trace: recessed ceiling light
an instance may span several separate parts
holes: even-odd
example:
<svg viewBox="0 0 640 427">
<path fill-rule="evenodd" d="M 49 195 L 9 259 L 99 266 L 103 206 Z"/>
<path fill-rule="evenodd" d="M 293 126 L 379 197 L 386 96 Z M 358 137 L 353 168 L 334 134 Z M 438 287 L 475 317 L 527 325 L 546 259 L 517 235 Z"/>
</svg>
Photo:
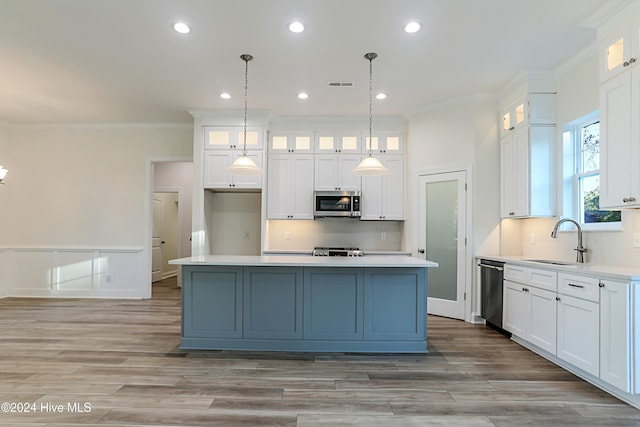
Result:
<svg viewBox="0 0 640 427">
<path fill-rule="evenodd" d="M 381 93 L 376 94 L 376 99 L 381 100 L 383 100 L 387 98 L 387 95 L 386 94 L 381 92 Z"/>
<path fill-rule="evenodd" d="M 289 28 L 290 31 L 294 33 L 300 33 L 304 31 L 304 24 L 298 21 L 293 21 L 295 22 L 290 23 Z"/>
<path fill-rule="evenodd" d="M 182 22 L 178 22 L 173 25 L 173 29 L 177 32 L 181 34 L 187 34 L 191 32 L 191 28 L 186 23 Z"/>
<path fill-rule="evenodd" d="M 231 99 L 231 95 L 229 93 L 225 92 L 219 94 L 220 98 L 227 100 L 225 99 Z"/>
<path fill-rule="evenodd" d="M 419 22 L 413 21 L 408 23 L 407 23 L 404 28 L 404 31 L 408 33 L 414 33 L 420 30 L 421 29 L 421 25 Z"/>
<path fill-rule="evenodd" d="M 305 92 L 300 92 L 297 96 L 298 98 L 302 100 L 310 98 L 309 97 L 309 95 Z"/>
</svg>

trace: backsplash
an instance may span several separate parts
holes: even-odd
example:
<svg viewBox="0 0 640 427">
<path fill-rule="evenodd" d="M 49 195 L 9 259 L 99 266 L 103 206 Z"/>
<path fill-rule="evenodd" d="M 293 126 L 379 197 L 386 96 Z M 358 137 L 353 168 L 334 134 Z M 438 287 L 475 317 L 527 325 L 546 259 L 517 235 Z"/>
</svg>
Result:
<svg viewBox="0 0 640 427">
<path fill-rule="evenodd" d="M 380 250 L 399 251 L 401 247 L 404 223 L 399 221 L 361 221 L 357 219 L 339 218 L 322 218 L 314 220 L 271 220 L 266 223 L 266 241 L 265 250 L 277 250 L 310 251 L 317 246 L 357 247 L 365 251 L 375 251 Z"/>
<path fill-rule="evenodd" d="M 552 239 L 550 235 L 558 218 L 540 218 L 520 220 L 503 220 L 501 226 L 502 230 L 501 255 L 518 255 L 534 258 L 556 259 L 567 261 L 576 261 L 576 256 L 577 237 L 574 225 L 569 225 L 566 232 L 559 233 L 558 239 Z M 622 212 L 622 230 L 614 231 L 583 231 L 583 244 L 588 251 L 585 255 L 585 262 L 590 264 L 629 267 L 640 267 L 640 248 L 634 246 L 634 234 L 640 233 L 640 210 L 627 210 Z"/>
</svg>

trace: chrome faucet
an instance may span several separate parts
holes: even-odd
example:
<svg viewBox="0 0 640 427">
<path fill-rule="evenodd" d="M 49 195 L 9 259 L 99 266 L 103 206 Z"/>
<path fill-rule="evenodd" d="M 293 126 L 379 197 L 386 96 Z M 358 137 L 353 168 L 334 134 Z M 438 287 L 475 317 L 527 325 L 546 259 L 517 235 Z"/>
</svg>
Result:
<svg viewBox="0 0 640 427">
<path fill-rule="evenodd" d="M 577 263 L 584 263 L 584 253 L 587 252 L 587 249 L 583 247 L 582 240 L 582 230 L 580 224 L 576 221 L 572 219 L 566 218 L 560 220 L 556 223 L 552 232 L 551 237 L 555 239 L 558 237 L 558 230 L 560 225 L 565 222 L 570 222 L 576 225 L 578 233 L 578 245 L 576 249 L 577 253 Z"/>
</svg>

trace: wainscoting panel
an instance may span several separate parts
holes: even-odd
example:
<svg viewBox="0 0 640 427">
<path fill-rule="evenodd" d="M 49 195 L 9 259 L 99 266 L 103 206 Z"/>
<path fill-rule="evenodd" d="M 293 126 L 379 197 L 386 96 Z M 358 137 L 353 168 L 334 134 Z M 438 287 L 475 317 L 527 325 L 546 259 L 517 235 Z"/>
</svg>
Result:
<svg viewBox="0 0 640 427">
<path fill-rule="evenodd" d="M 0 251 L 0 266 L 7 266 L 0 275 L 0 297 L 12 296 L 21 297 L 123 298 L 149 298 L 151 289 L 150 276 L 146 270 L 147 265 L 142 248 L 19 248 Z"/>
</svg>

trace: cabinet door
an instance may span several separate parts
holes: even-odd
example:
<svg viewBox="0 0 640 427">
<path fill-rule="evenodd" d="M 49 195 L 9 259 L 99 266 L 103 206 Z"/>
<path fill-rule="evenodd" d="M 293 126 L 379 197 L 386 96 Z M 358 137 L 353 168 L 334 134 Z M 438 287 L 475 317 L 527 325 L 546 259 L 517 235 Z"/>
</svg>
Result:
<svg viewBox="0 0 640 427">
<path fill-rule="evenodd" d="M 526 339 L 530 342 L 554 355 L 556 354 L 556 334 L 557 312 L 556 307 L 557 303 L 556 299 L 557 293 L 529 286 L 528 299 L 529 297 L 529 313 L 527 321 L 527 328 Z"/>
<path fill-rule="evenodd" d="M 601 147 L 600 208 L 618 208 L 630 204 L 626 201 L 631 195 L 631 169 L 637 167 L 637 162 L 632 164 L 632 137 L 631 133 L 632 111 L 632 86 L 631 73 L 625 73 L 602 85 L 600 91 L 601 123 Z"/>
<path fill-rule="evenodd" d="M 284 155 L 270 155 L 268 161 L 268 185 L 267 200 L 267 219 L 288 219 L 292 216 L 291 196 L 290 185 L 292 184 L 290 180 L 290 174 L 289 161 L 291 156 L 282 154 Z"/>
<path fill-rule="evenodd" d="M 507 280 L 503 280 L 503 328 L 515 335 L 522 338 L 526 338 L 526 325 L 528 313 L 528 299 L 523 285 Z"/>
<path fill-rule="evenodd" d="M 426 337 L 426 287 L 427 281 L 425 268 L 367 268 L 365 272 L 364 285 L 364 337 L 369 340 L 404 341 L 423 341 Z"/>
<path fill-rule="evenodd" d="M 352 173 L 353 169 L 357 167 L 361 160 L 361 155 L 337 155 L 338 163 L 338 190 L 345 191 L 361 191 L 361 177 Z"/>
<path fill-rule="evenodd" d="M 363 340 L 363 291 L 364 273 L 362 268 L 341 268 L 337 269 L 317 268 L 304 268 L 304 339 L 357 340 Z"/>
<path fill-rule="evenodd" d="M 238 189 L 262 189 L 262 173 L 261 175 L 257 175 L 241 176 L 243 175 L 232 176 L 232 187 Z M 262 152 L 258 151 L 247 151 L 247 157 L 251 159 L 255 162 L 258 167 L 263 168 L 263 156 Z M 238 156 L 242 153 L 236 149 L 231 159 L 231 163 Z"/>
<path fill-rule="evenodd" d="M 611 78 L 629 69 L 637 60 L 634 56 L 634 48 L 633 44 L 638 42 L 637 38 L 639 34 L 634 34 L 632 29 L 628 27 L 622 27 L 619 31 L 602 40 L 599 44 L 599 64 L 600 70 L 599 74 L 601 82 Z M 634 29 L 637 31 L 637 25 Z"/>
<path fill-rule="evenodd" d="M 599 334 L 599 304 L 564 295 L 559 295 L 557 327 L 557 356 L 561 359 L 594 376 L 599 376 Z"/>
<path fill-rule="evenodd" d="M 504 137 L 501 142 L 501 218 L 512 218 L 526 216 L 528 215 L 528 176 L 529 172 L 528 161 L 528 128 L 525 127 Z"/>
<path fill-rule="evenodd" d="M 302 339 L 303 269 L 290 267 L 244 267 L 243 302 L 243 338 L 274 339 Z"/>
<path fill-rule="evenodd" d="M 233 187 L 233 183 L 232 176 L 225 172 L 225 168 L 230 165 L 233 160 L 233 153 L 229 150 L 212 151 L 214 150 L 205 152 L 204 179 L 204 188 L 212 188 L 227 189 Z"/>
<path fill-rule="evenodd" d="M 382 215 L 384 220 L 404 220 L 404 160 L 402 156 L 386 156 L 382 158 L 384 166 L 388 167 L 391 171 L 390 175 L 383 176 L 382 185 Z"/>
<path fill-rule="evenodd" d="M 242 267 L 220 267 L 213 271 L 190 266 L 183 266 L 183 295 L 182 322 L 183 336 L 187 338 L 242 338 L 242 287 L 243 271 Z"/>
<path fill-rule="evenodd" d="M 300 133 L 296 132 L 274 132 L 270 134 L 268 150 L 271 153 L 310 153 L 314 152 L 313 135 L 311 132 Z"/>
<path fill-rule="evenodd" d="M 630 337 L 631 330 L 630 285 L 626 283 L 602 280 L 600 291 L 600 378 L 610 384 L 628 393 L 632 392 L 631 374 L 632 370 L 631 364 L 632 360 Z"/>
<path fill-rule="evenodd" d="M 316 155 L 315 160 L 315 168 L 314 173 L 315 177 L 314 184 L 315 191 L 331 191 L 338 190 L 338 157 L 334 155 Z"/>
<path fill-rule="evenodd" d="M 402 156 L 380 156 L 381 163 L 392 171 L 390 174 L 383 176 L 366 176 L 362 177 L 362 213 L 361 220 L 404 220 L 404 160 Z"/>
<path fill-rule="evenodd" d="M 292 198 L 290 215 L 292 219 L 313 219 L 313 207 L 314 202 L 313 198 L 314 184 L 314 157 L 311 155 L 299 156 L 294 154 L 289 161 L 290 179 L 290 190 L 289 194 L 284 194 L 284 198 L 288 196 Z"/>
</svg>

